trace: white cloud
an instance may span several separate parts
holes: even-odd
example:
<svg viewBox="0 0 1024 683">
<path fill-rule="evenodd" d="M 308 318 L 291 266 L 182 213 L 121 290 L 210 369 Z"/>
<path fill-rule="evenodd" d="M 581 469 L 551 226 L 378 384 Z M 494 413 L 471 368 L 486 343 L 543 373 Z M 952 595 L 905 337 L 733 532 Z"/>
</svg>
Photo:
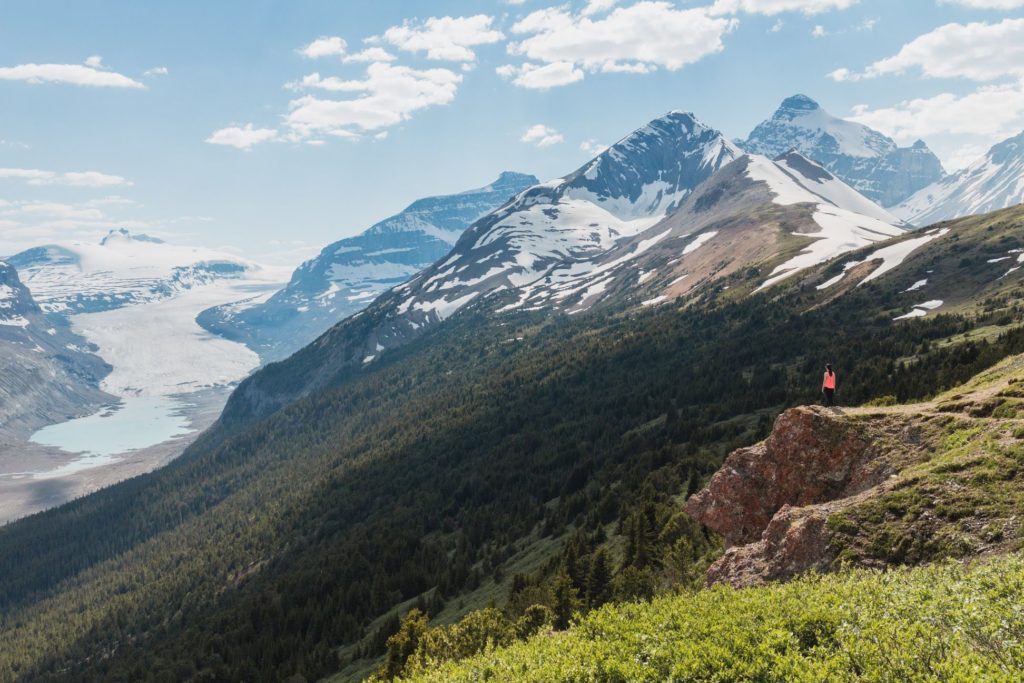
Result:
<svg viewBox="0 0 1024 683">
<path fill-rule="evenodd" d="M 46 170 L 15 168 L 0 168 L 0 179 L 22 180 L 31 185 L 62 185 L 76 187 L 90 187 L 95 188 L 133 185 L 130 181 L 120 176 L 91 171 L 60 173 Z"/>
<path fill-rule="evenodd" d="M 145 76 L 154 76 L 167 75 L 169 72 L 168 68 L 164 66 L 158 66 L 147 70 L 142 74 Z"/>
<path fill-rule="evenodd" d="M 204 141 L 211 144 L 234 147 L 238 149 L 247 150 L 257 144 L 275 139 L 278 135 L 276 130 L 264 128 L 255 128 L 252 123 L 248 123 L 243 126 L 230 126 L 215 131 Z"/>
<path fill-rule="evenodd" d="M 816 14 L 832 10 L 842 10 L 857 4 L 859 0 L 717 0 L 711 8 L 711 14 L 729 14 L 741 12 L 769 15 L 773 15 L 785 12 L 798 11 L 808 15 Z"/>
<path fill-rule="evenodd" d="M 567 64 L 578 70 L 594 72 L 618 72 L 645 73 L 661 67 L 674 71 L 723 49 L 722 38 L 737 25 L 734 19 L 709 16 L 705 9 L 678 9 L 669 2 L 644 0 L 627 7 L 618 7 L 606 16 L 598 19 L 574 14 L 562 7 L 553 7 L 532 12 L 514 25 L 511 31 L 525 37 L 508 45 L 508 52 L 513 55 L 522 56 L 534 63 L 558 64 L 563 83 L 578 81 L 581 74 L 567 68 Z M 528 81 L 529 66 L 522 65 L 518 77 Z M 504 75 L 517 74 L 509 68 Z M 550 82 L 557 79 L 538 79 L 542 82 Z"/>
<path fill-rule="evenodd" d="M 520 65 L 504 65 L 497 68 L 496 72 L 501 76 L 510 80 L 516 85 L 524 88 L 537 89 L 546 89 L 565 85 L 582 80 L 584 76 L 583 71 L 577 68 L 570 62 L 554 62 L 549 64 L 539 65 L 528 63 Z"/>
<path fill-rule="evenodd" d="M 861 73 L 855 73 L 846 68 L 832 73 L 834 80 L 857 80 L 904 73 L 911 70 L 919 70 L 924 76 L 932 78 L 965 78 L 977 81 L 990 81 L 1009 76 L 1024 76 L 1024 19 L 1006 19 L 998 23 L 946 24 L 918 37 L 903 46 L 896 55 L 874 62 Z"/>
<path fill-rule="evenodd" d="M 843 82 L 853 80 L 858 80 L 859 76 L 847 68 L 838 68 L 827 74 L 828 77 L 837 82 Z"/>
<path fill-rule="evenodd" d="M 591 16 L 597 14 L 603 13 L 609 10 L 613 7 L 618 4 L 619 0 L 589 0 L 586 6 L 582 9 L 581 14 L 584 16 Z"/>
<path fill-rule="evenodd" d="M 319 134 L 326 134 L 341 137 L 357 137 L 361 132 L 377 130 L 395 125 L 409 119 L 414 111 L 428 107 L 448 104 L 453 100 L 463 77 L 450 70 L 439 68 L 420 70 L 405 66 L 396 66 L 386 63 L 373 63 L 367 69 L 366 78 L 358 81 L 347 81 L 333 77 L 325 79 L 316 74 L 312 74 L 299 83 L 299 87 L 358 93 L 357 97 L 342 100 L 322 99 L 308 95 L 292 101 L 285 120 L 294 137 L 301 139 Z"/>
<path fill-rule="evenodd" d="M 135 202 L 114 196 L 77 203 L 66 203 L 50 200 L 24 200 L 8 202 L 0 201 L 0 253 L 13 253 L 42 243 L 65 239 L 96 239 L 111 229 L 123 227 L 133 230 L 143 230 L 152 233 L 157 226 L 151 222 L 138 220 L 122 215 L 108 215 L 107 210 L 118 212 L 134 206 Z"/>
<path fill-rule="evenodd" d="M 492 28 L 493 17 L 481 14 L 467 17 L 432 17 L 421 23 L 407 22 L 401 26 L 391 27 L 384 32 L 383 39 L 401 50 L 411 52 L 425 52 L 428 59 L 435 60 L 470 62 L 475 60 L 476 56 L 471 48 L 480 45 L 496 43 L 504 38 L 504 33 Z"/>
<path fill-rule="evenodd" d="M 31 84 L 56 83 L 100 87 L 135 88 L 146 88 L 143 84 L 129 77 L 116 72 L 101 69 L 99 57 L 94 56 L 86 60 L 86 64 L 24 64 L 11 67 L 0 67 L 0 80 L 24 81 Z"/>
<path fill-rule="evenodd" d="M 945 142 L 946 150 L 936 150 L 952 168 L 968 145 L 975 149 L 984 148 L 1024 130 L 1024 81 L 1011 84 L 981 87 L 975 92 L 964 95 L 944 93 L 931 97 L 902 101 L 893 106 L 874 108 L 864 105 L 855 107 L 851 119 L 885 132 L 903 145 L 918 139 L 936 137 Z M 958 141 L 956 149 L 951 146 Z"/>
<path fill-rule="evenodd" d="M 103 212 L 95 208 L 83 208 L 78 206 L 55 202 L 43 201 L 39 202 L 26 202 L 21 204 L 17 211 L 25 216 L 41 216 L 67 220 L 84 220 L 89 221 L 102 220 L 104 216 Z"/>
<path fill-rule="evenodd" d="M 358 52 L 344 57 L 342 62 L 349 63 L 391 62 L 398 59 L 386 50 L 379 47 L 370 47 Z"/>
<path fill-rule="evenodd" d="M 103 69 L 104 67 L 102 63 L 102 57 L 98 55 L 94 55 L 87 58 L 84 62 L 85 65 L 91 68 L 98 69 Z"/>
<path fill-rule="evenodd" d="M 61 174 L 61 183 L 73 186 L 82 187 L 102 187 L 125 186 L 133 185 L 131 182 L 122 177 L 93 171 L 88 171 L 84 172 L 69 172 Z"/>
<path fill-rule="evenodd" d="M 336 36 L 323 36 L 313 41 L 299 50 L 301 54 L 308 58 L 315 59 L 330 56 L 339 56 L 345 54 L 347 48 L 347 44 L 345 40 Z"/>
<path fill-rule="evenodd" d="M 540 148 L 547 147 L 564 142 L 564 136 L 556 130 L 543 124 L 536 124 L 529 128 L 520 139 L 523 142 L 535 145 Z"/>
<path fill-rule="evenodd" d="M 784 23 L 782 19 L 777 19 L 769 30 L 770 33 L 777 33 L 781 31 L 784 26 Z"/>
<path fill-rule="evenodd" d="M 580 144 L 580 150 L 591 156 L 596 156 L 604 151 L 608 148 L 607 145 L 604 145 L 593 139 L 588 139 Z"/>
<path fill-rule="evenodd" d="M 939 0 L 940 4 L 955 4 L 974 9 L 1010 10 L 1024 7 L 1024 0 Z"/>
<path fill-rule="evenodd" d="M 365 91 L 369 89 L 368 81 L 347 79 L 331 76 L 324 78 L 317 72 L 304 76 L 301 80 L 287 83 L 285 87 L 290 90 L 317 89 L 338 92 L 354 92 Z"/>
<path fill-rule="evenodd" d="M 811 34 L 813 37 L 817 38 L 826 37 L 827 33 L 826 29 L 821 25 L 817 25 L 812 28 Z"/>
</svg>

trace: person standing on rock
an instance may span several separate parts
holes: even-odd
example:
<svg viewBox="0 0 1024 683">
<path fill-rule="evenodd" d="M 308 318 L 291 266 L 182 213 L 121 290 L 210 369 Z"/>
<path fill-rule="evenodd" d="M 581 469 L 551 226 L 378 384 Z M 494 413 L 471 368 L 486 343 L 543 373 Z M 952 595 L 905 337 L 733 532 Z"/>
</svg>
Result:
<svg viewBox="0 0 1024 683">
<path fill-rule="evenodd" d="M 826 368 L 823 379 L 822 390 L 824 397 L 824 403 L 826 407 L 830 407 L 834 406 L 834 399 L 836 387 L 836 375 L 831 365 L 826 363 Z"/>
</svg>

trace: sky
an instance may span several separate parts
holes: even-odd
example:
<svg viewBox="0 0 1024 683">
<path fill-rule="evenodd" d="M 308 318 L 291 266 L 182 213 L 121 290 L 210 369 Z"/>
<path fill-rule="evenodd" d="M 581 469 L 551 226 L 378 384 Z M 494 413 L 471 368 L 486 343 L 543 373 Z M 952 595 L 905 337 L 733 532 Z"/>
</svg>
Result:
<svg viewBox="0 0 1024 683">
<path fill-rule="evenodd" d="M 966 165 L 992 145 L 1024 129 L 1024 0 L 568 0 L 316 0 L 32 1 L 0 1 L 0 255 L 49 242 L 98 239 L 111 228 L 124 227 L 179 243 L 219 248 L 275 265 L 295 265 L 336 239 L 355 234 L 419 198 L 486 185 L 505 169 L 535 174 L 543 180 L 567 174 L 632 130 L 669 110 L 684 109 L 732 138 L 744 137 L 788 95 L 806 93 L 833 114 L 868 124 L 906 145 L 923 138 L 951 170 Z"/>
</svg>

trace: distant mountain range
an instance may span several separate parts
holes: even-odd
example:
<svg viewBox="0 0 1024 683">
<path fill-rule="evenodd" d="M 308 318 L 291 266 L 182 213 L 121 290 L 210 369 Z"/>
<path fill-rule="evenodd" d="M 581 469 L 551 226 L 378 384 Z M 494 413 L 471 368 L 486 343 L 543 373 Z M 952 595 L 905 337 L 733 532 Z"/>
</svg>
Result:
<svg viewBox="0 0 1024 683">
<path fill-rule="evenodd" d="M 266 361 L 279 359 L 304 346 L 338 321 L 362 309 L 387 289 L 403 282 L 448 253 L 467 226 L 538 181 L 534 176 L 504 171 L 495 181 L 485 186 L 456 194 L 424 198 L 414 202 L 401 212 L 377 223 L 359 235 L 330 244 L 315 258 L 302 264 L 294 273 L 287 286 L 265 301 L 252 299 L 205 310 L 198 320 L 202 327 L 231 339 L 244 342 Z"/>
<path fill-rule="evenodd" d="M 914 225 L 926 225 L 937 222 L 1013 206 L 1024 202 L 1024 132 L 994 146 L 983 156 L 968 166 L 922 189 L 895 208 L 894 213 Z"/>
<path fill-rule="evenodd" d="M 784 100 L 772 117 L 758 125 L 745 140 L 738 143 L 746 151 L 773 157 L 793 149 L 816 161 L 859 192 L 882 206 L 889 207 L 895 206 L 922 188 L 943 178 L 944 171 L 940 162 L 922 140 L 909 147 L 901 148 L 890 138 L 862 124 L 832 116 L 812 99 L 804 95 L 795 95 Z"/>
<path fill-rule="evenodd" d="M 681 210 L 689 194 L 729 163 L 747 154 L 785 160 L 769 176 L 794 182 L 814 194 L 828 187 L 849 186 L 824 203 L 896 226 L 908 227 L 1024 201 L 1022 161 L 1006 162 L 1012 140 L 968 171 L 946 176 L 939 160 L 922 141 L 901 148 L 890 138 L 862 124 L 834 117 L 805 94 L 786 98 L 774 114 L 755 128 L 746 140 L 732 142 L 686 113 L 675 112 L 651 122 L 563 179 L 538 184 L 534 177 L 505 172 L 491 185 L 455 195 L 425 198 L 358 235 L 335 242 L 295 271 L 288 286 L 265 301 L 261 296 L 209 309 L 198 318 L 205 329 L 248 345 L 266 362 L 290 355 L 338 322 L 435 264 L 429 283 L 408 285 L 415 291 L 361 358 L 370 359 L 389 345 L 385 338 L 406 339 L 432 320 L 444 318 L 479 295 L 493 291 L 518 291 L 526 308 L 540 301 L 575 312 L 623 287 L 622 275 L 639 267 L 640 285 L 657 282 L 650 261 L 669 251 L 697 225 L 713 223 L 717 216 L 707 211 L 712 199 L 704 188 L 700 205 Z M 861 245 L 868 236 L 891 235 L 890 229 L 861 229 L 853 239 L 814 219 L 799 229 L 807 235 L 819 231 L 824 238 L 813 253 L 824 254 Z M 743 265 L 738 253 L 765 254 L 771 245 L 740 240 L 727 264 L 706 265 L 686 277 L 674 276 L 676 292 L 686 292 L 707 275 L 727 273 Z M 648 231 L 660 220 L 676 212 L 675 224 L 686 226 L 655 250 Z M 481 237 L 471 245 L 460 243 L 440 267 L 463 231 L 478 218 L 470 232 Z M 714 184 L 738 207 L 739 189 L 734 182 Z M 711 254 L 724 248 L 725 234 L 716 240 L 709 230 L 702 240 L 713 240 Z M 808 187 L 797 167 L 820 177 L 816 187 Z M 753 173 L 770 168 L 759 161 L 751 166 Z M 810 263 L 808 256 L 792 263 Z"/>
</svg>

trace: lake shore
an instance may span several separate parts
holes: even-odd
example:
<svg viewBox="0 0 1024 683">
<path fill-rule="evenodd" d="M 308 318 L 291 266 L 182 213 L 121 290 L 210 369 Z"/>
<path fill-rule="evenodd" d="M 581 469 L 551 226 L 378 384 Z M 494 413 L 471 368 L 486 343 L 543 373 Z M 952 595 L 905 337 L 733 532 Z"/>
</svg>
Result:
<svg viewBox="0 0 1024 683">
<path fill-rule="evenodd" d="M 116 455 L 113 462 L 55 477 L 45 476 L 50 472 L 66 467 L 78 459 L 81 455 L 25 441 L 20 443 L 0 444 L 0 525 L 62 504 L 123 480 L 153 471 L 180 456 L 189 445 L 218 418 L 233 387 L 222 387 L 188 395 L 184 413 L 189 429 L 188 433 L 154 445 Z"/>
</svg>

